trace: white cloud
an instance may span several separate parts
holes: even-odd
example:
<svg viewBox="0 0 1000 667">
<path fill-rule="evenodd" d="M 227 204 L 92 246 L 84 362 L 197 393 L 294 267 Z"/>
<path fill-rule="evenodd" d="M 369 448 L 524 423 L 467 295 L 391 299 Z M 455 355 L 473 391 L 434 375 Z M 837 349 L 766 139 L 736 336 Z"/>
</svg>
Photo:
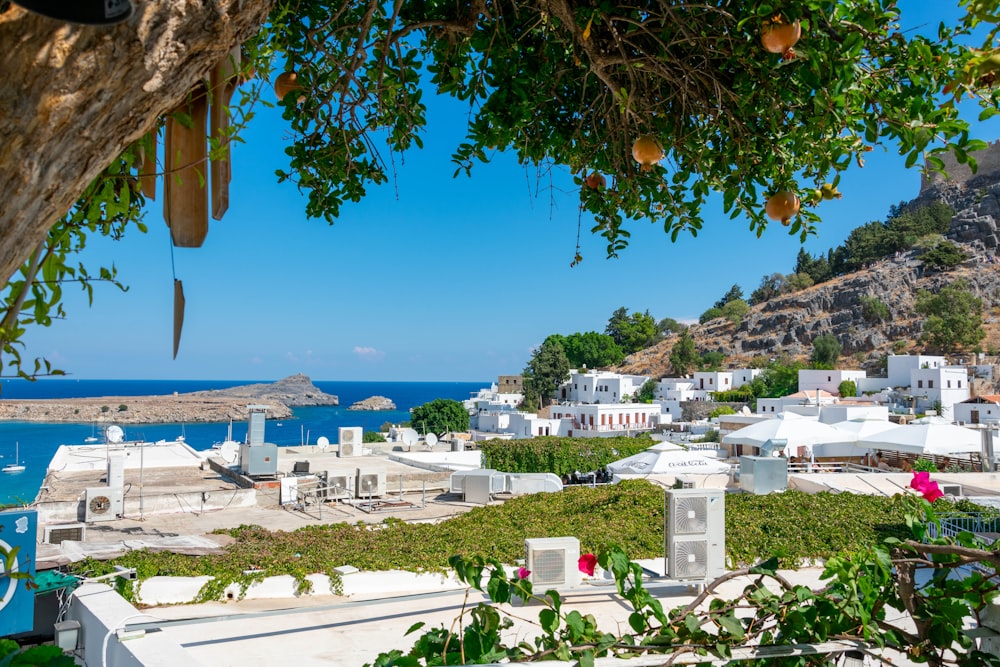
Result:
<svg viewBox="0 0 1000 667">
<path fill-rule="evenodd" d="M 375 361 L 383 359 L 386 356 L 384 352 L 370 346 L 355 346 L 352 351 L 359 359 L 371 361 Z"/>
</svg>

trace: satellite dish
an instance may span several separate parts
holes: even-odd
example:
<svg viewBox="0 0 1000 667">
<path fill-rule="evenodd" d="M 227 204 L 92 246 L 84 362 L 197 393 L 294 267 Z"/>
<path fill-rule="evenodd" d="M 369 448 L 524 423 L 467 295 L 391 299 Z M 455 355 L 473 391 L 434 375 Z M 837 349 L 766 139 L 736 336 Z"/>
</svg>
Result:
<svg viewBox="0 0 1000 667">
<path fill-rule="evenodd" d="M 320 436 L 317 440 L 317 447 L 322 451 L 326 451 L 330 444 L 329 439 L 325 436 Z"/>
<path fill-rule="evenodd" d="M 411 446 L 417 442 L 419 438 L 418 433 L 413 429 L 408 428 L 403 430 L 401 436 L 402 442 L 408 446 Z"/>
<path fill-rule="evenodd" d="M 220 448 L 220 456 L 226 463 L 231 464 L 235 462 L 239 453 L 239 444 L 233 441 L 225 441 Z"/>
<path fill-rule="evenodd" d="M 124 432 L 121 427 L 115 425 L 107 427 L 106 434 L 106 438 L 109 443 L 121 443 L 124 438 Z"/>
<path fill-rule="evenodd" d="M 744 405 L 741 409 L 741 413 L 746 416 L 750 416 L 751 412 L 748 406 Z"/>
<path fill-rule="evenodd" d="M 428 446 L 433 447 L 438 441 L 437 436 L 433 433 L 428 433 L 425 437 L 425 441 Z"/>
</svg>

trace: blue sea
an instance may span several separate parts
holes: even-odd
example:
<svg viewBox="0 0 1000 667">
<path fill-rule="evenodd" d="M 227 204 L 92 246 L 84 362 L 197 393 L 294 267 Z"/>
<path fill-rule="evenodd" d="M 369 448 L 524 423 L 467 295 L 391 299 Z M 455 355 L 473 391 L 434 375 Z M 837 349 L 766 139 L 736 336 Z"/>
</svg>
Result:
<svg viewBox="0 0 1000 667">
<path fill-rule="evenodd" d="M 361 426 L 365 430 L 378 430 L 384 422 L 397 423 L 408 420 L 411 408 L 438 398 L 464 400 L 480 388 L 490 386 L 490 382 L 364 382 L 313 381 L 320 390 L 339 397 L 340 406 L 293 408 L 294 417 L 277 422 L 268 420 L 265 430 L 266 441 L 281 445 L 314 444 L 321 435 L 336 443 L 339 426 Z M 0 503 L 30 502 L 34 499 L 45 475 L 46 467 L 59 446 L 65 444 L 83 444 L 86 437 L 101 436 L 100 429 L 89 423 L 0 422 L 0 465 L 14 461 L 17 443 L 20 461 L 26 466 L 25 472 L 0 474 Z M 94 380 L 46 379 L 30 382 L 19 379 L 0 380 L 0 396 L 4 399 L 32 399 L 164 395 L 233 387 L 255 383 L 251 381 L 135 380 Z M 229 427 L 227 423 L 154 424 L 122 426 L 128 440 L 172 440 L 181 434 L 195 450 L 204 450 L 226 439 Z M 376 395 L 388 397 L 396 404 L 398 410 L 386 412 L 347 411 L 352 403 Z M 232 438 L 243 442 L 247 424 L 233 422 Z"/>
</svg>

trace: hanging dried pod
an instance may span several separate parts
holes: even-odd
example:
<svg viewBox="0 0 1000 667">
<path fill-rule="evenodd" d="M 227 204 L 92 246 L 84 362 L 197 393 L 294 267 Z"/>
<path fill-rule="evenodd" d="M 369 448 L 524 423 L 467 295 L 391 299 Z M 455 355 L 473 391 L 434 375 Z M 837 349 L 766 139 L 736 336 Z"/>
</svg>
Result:
<svg viewBox="0 0 1000 667">
<path fill-rule="evenodd" d="M 176 359 L 179 347 L 184 318 L 185 304 L 185 299 L 183 291 L 182 281 L 174 278 L 174 301 L 173 324 L 173 358 Z"/>
<path fill-rule="evenodd" d="M 141 192 L 147 199 L 155 200 L 156 192 L 156 166 L 157 132 L 154 128 L 140 141 L 139 148 L 138 173 Z"/>
<path fill-rule="evenodd" d="M 166 121 L 165 141 L 164 217 L 171 230 L 173 244 L 178 247 L 200 247 L 207 235 L 208 223 L 207 143 L 206 139 L 208 107 L 208 95 L 203 85 L 199 85 L 189 96 L 189 100 L 173 112 L 185 114 L 190 118 L 191 126 L 187 127 L 171 114 Z"/>
<path fill-rule="evenodd" d="M 211 96 L 209 118 L 209 136 L 222 141 L 228 141 L 229 115 L 228 109 L 237 84 L 241 61 L 241 48 L 237 46 L 221 61 L 213 69 L 210 76 Z M 229 185 L 232 173 L 231 158 L 231 145 L 227 145 L 224 157 L 211 160 L 211 214 L 214 219 L 221 220 L 228 208 L 229 202 Z"/>
</svg>

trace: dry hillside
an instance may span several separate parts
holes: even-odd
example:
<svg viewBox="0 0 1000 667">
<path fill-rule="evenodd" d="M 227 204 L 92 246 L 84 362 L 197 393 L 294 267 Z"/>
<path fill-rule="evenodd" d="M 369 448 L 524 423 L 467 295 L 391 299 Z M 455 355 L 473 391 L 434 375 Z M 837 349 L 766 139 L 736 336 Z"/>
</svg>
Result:
<svg viewBox="0 0 1000 667">
<path fill-rule="evenodd" d="M 925 180 L 920 196 L 909 205 L 918 206 L 935 199 L 945 200 L 956 212 L 947 238 L 959 244 L 969 257 L 964 263 L 946 272 L 926 272 L 915 250 L 874 264 L 867 269 L 839 277 L 798 292 L 779 297 L 753 307 L 738 326 L 720 318 L 690 328 L 699 351 L 718 350 L 726 355 L 729 367 L 745 366 L 753 357 L 762 356 L 769 358 L 784 355 L 804 359 L 812 352 L 812 340 L 823 334 L 834 334 L 843 346 L 843 366 L 873 368 L 883 354 L 923 350 L 917 341 L 922 331 L 922 317 L 914 312 L 915 294 L 922 288 L 933 292 L 960 278 L 968 282 L 971 290 L 983 301 L 986 333 L 983 350 L 1000 350 L 1000 263 L 994 262 L 1000 243 L 1000 167 L 974 177 L 969 175 L 951 181 Z M 662 377 L 672 374 L 668 356 L 677 336 L 672 336 L 653 347 L 629 356 L 617 371 Z M 877 298 L 889 308 L 890 316 L 885 322 L 869 323 L 860 316 L 860 299 L 864 296 Z M 994 164 L 993 157 L 1000 157 L 1000 144 L 993 144 L 981 164 Z"/>
</svg>

